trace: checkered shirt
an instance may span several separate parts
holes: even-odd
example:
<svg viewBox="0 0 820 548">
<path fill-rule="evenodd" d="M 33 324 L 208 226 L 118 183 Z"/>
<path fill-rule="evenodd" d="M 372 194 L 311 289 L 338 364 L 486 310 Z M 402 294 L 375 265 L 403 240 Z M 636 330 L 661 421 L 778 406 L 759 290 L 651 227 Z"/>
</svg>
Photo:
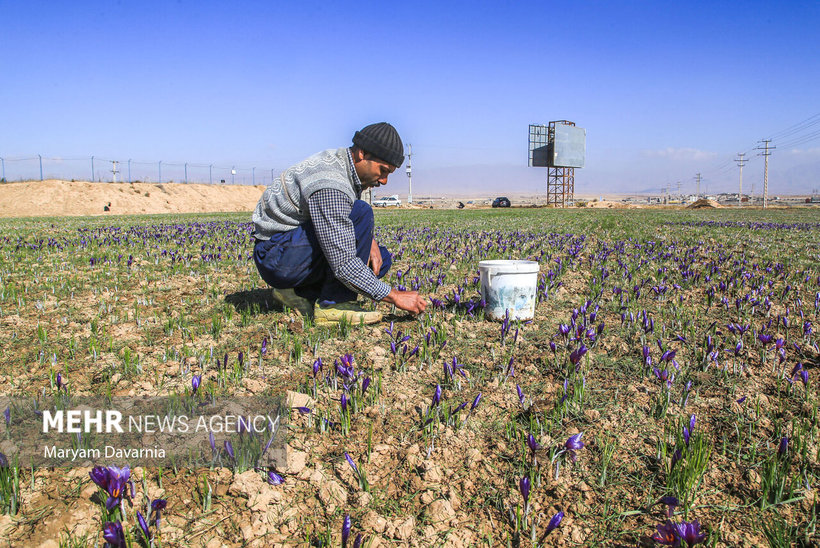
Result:
<svg viewBox="0 0 820 548">
<path fill-rule="evenodd" d="M 349 217 L 352 209 L 352 202 L 343 192 L 332 189 L 322 189 L 312 194 L 308 200 L 310 216 L 321 248 L 336 278 L 350 289 L 378 301 L 384 298 L 391 291 L 391 286 L 377 278 L 371 269 L 357 257 L 354 226 Z M 360 197 L 362 190 L 361 184 L 353 166 L 352 158 L 348 150 L 348 157 L 352 170 L 356 195 Z"/>
</svg>

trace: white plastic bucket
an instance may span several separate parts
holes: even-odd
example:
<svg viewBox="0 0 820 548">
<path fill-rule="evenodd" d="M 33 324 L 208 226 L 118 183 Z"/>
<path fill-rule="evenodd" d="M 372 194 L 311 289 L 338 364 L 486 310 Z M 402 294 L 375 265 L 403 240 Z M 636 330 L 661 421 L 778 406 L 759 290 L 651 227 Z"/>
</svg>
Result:
<svg viewBox="0 0 820 548">
<path fill-rule="evenodd" d="M 479 262 L 481 294 L 486 303 L 485 316 L 492 320 L 503 321 L 508 310 L 510 320 L 531 320 L 534 316 L 536 300 L 537 282 L 540 264 L 534 261 L 516 260 L 487 260 Z"/>
</svg>

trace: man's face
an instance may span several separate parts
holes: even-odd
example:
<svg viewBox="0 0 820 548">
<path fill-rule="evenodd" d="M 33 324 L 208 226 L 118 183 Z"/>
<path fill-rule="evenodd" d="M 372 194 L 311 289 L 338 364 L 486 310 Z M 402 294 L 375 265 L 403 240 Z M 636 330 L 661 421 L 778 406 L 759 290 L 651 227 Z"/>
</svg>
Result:
<svg viewBox="0 0 820 548">
<path fill-rule="evenodd" d="M 362 151 L 360 161 L 354 163 L 355 168 L 363 189 L 378 187 L 387 184 L 387 179 L 389 175 L 395 171 L 396 167 L 375 156 Z"/>
</svg>

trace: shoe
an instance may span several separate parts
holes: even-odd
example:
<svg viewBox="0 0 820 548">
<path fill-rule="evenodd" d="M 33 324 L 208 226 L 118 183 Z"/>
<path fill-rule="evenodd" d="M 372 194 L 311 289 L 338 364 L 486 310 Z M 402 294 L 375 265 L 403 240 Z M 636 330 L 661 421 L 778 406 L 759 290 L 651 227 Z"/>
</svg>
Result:
<svg viewBox="0 0 820 548">
<path fill-rule="evenodd" d="M 377 311 L 367 311 L 363 309 L 354 302 L 345 302 L 325 306 L 321 306 L 317 303 L 314 308 L 314 321 L 315 325 L 331 325 L 340 323 L 344 318 L 352 327 L 362 323 L 367 324 L 372 324 L 380 322 L 382 318 L 382 314 Z"/>
<path fill-rule="evenodd" d="M 273 288 L 271 294 L 274 301 L 280 305 L 291 309 L 297 313 L 300 317 L 308 317 L 312 316 L 314 306 L 312 301 L 297 295 L 293 289 L 279 289 Z"/>
</svg>

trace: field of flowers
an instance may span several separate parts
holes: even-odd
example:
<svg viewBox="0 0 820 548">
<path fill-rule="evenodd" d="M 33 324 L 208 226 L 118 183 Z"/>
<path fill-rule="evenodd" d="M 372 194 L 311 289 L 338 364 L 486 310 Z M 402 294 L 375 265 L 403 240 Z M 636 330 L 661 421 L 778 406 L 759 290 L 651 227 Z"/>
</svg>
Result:
<svg viewBox="0 0 820 548">
<path fill-rule="evenodd" d="M 249 215 L 168 216 L 0 221 L 0 394 L 37 397 L 192 395 L 226 398 L 267 393 L 288 394 L 288 467 L 263 470 L 237 455 L 228 440 L 211 440 L 217 466 L 142 468 L 126 461 L 99 468 L 27 468 L 16 465 L 13 454 L 0 459 L 0 536 L 14 546 L 274 546 L 806 546 L 817 546 L 820 474 L 818 372 L 820 308 L 820 210 L 602 211 L 602 210 L 376 211 L 377 239 L 395 254 L 389 282 L 430 296 L 427 312 L 417 318 L 376 303 L 386 316 L 382 325 L 319 328 L 274 305 L 252 262 Z M 484 320 L 476 266 L 480 259 L 531 259 L 541 263 L 535 319 L 530 322 Z M 11 409 L 0 422 L 0 435 L 16 426 Z"/>
</svg>

